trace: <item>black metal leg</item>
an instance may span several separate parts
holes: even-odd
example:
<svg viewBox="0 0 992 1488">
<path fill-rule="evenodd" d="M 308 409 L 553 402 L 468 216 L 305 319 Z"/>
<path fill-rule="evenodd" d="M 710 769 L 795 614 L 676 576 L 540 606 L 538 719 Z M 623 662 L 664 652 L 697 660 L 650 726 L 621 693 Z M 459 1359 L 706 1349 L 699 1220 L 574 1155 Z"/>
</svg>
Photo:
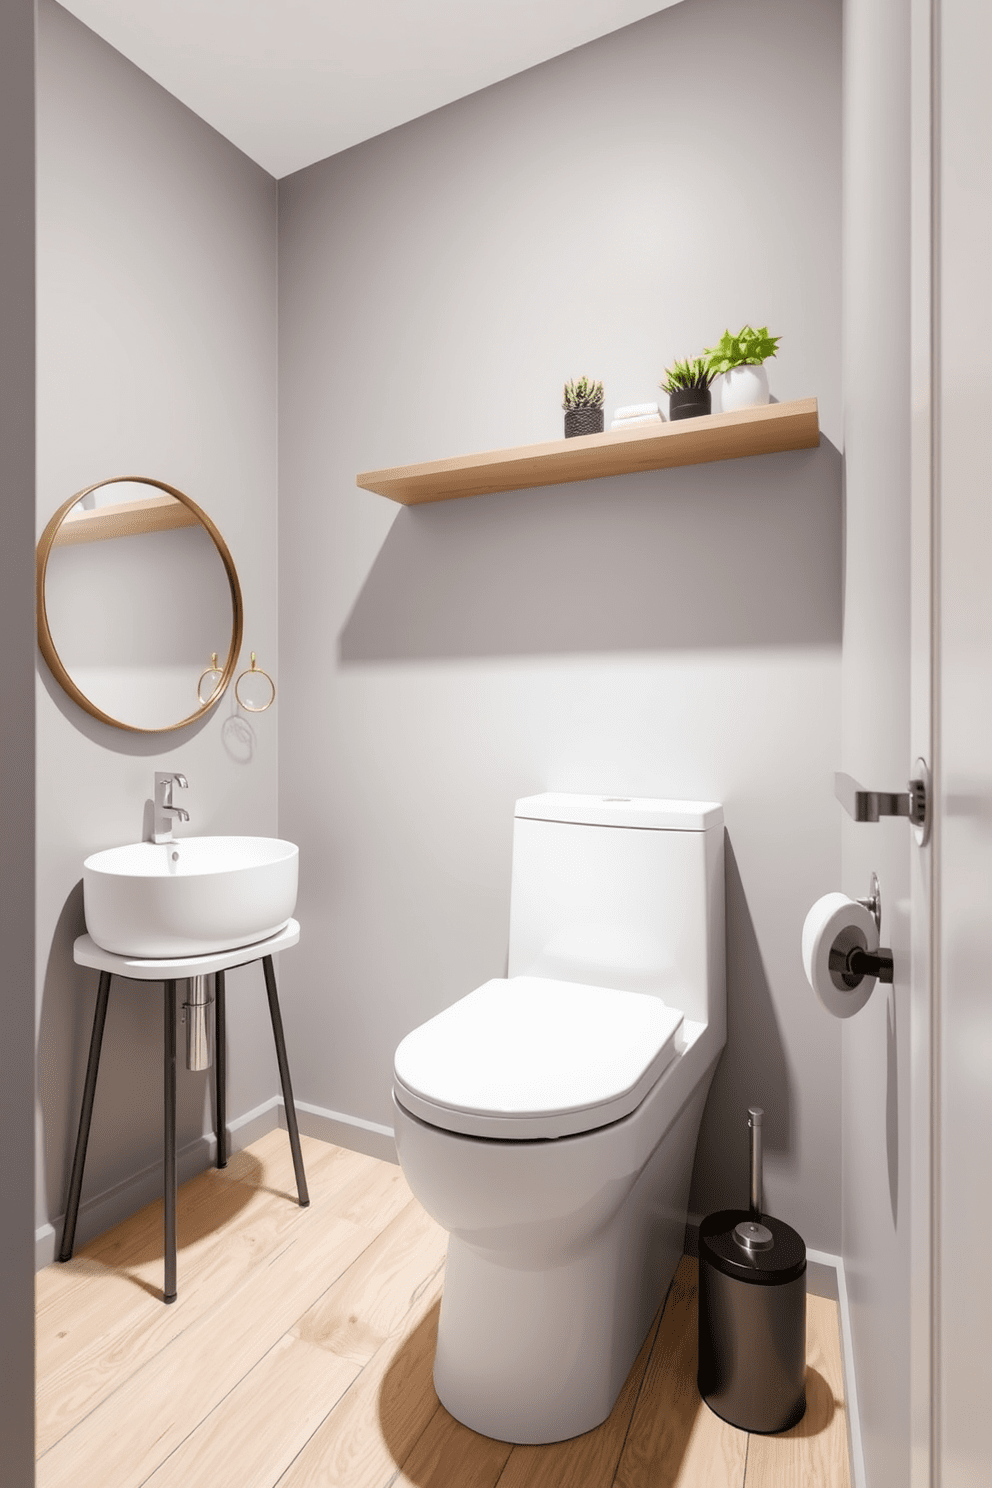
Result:
<svg viewBox="0 0 992 1488">
<path fill-rule="evenodd" d="M 299 1133 L 278 999 L 272 957 L 265 956 L 262 961 L 285 1107 L 287 1125 L 294 1166 L 300 1206 L 305 1207 L 310 1204 L 299 1139 Z"/>
<path fill-rule="evenodd" d="M 86 1154 L 91 1124 L 94 1101 L 112 974 L 101 970 L 96 1002 L 78 1132 L 72 1168 L 59 1259 L 66 1263 L 72 1257 Z"/>
<path fill-rule="evenodd" d="M 169 980 L 164 983 L 164 1302 L 171 1303 L 177 1296 L 176 1274 L 176 1218 L 177 1196 L 176 1131 L 176 980 Z"/>
<path fill-rule="evenodd" d="M 215 1050 L 217 1169 L 226 1168 L 228 1157 L 226 1123 L 226 1027 L 225 972 L 221 970 L 215 973 Z"/>
</svg>

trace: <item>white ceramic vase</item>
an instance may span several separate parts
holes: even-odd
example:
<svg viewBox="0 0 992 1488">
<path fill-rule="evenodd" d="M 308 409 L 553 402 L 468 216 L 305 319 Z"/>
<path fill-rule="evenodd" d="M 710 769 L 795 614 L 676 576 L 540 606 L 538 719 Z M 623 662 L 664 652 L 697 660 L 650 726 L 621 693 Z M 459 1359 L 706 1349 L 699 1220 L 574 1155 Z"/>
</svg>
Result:
<svg viewBox="0 0 992 1488">
<path fill-rule="evenodd" d="M 712 384 L 715 406 L 714 411 L 729 412 L 751 407 L 769 404 L 769 390 L 767 373 L 764 365 L 752 365 L 748 364 L 733 368 L 717 377 Z"/>
</svg>

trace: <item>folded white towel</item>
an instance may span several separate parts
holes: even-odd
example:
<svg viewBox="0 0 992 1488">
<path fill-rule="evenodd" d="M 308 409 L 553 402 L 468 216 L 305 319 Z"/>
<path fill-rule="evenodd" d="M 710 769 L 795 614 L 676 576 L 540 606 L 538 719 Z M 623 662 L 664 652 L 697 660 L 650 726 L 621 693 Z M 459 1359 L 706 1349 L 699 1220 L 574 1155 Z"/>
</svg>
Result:
<svg viewBox="0 0 992 1488">
<path fill-rule="evenodd" d="M 615 409 L 614 420 L 621 420 L 645 417 L 660 412 L 658 403 L 654 402 L 627 406 Z"/>
<path fill-rule="evenodd" d="M 660 424 L 664 422 L 659 412 L 641 417 L 619 418 L 612 419 L 610 430 L 622 429 L 627 430 L 637 427 Z"/>
</svg>

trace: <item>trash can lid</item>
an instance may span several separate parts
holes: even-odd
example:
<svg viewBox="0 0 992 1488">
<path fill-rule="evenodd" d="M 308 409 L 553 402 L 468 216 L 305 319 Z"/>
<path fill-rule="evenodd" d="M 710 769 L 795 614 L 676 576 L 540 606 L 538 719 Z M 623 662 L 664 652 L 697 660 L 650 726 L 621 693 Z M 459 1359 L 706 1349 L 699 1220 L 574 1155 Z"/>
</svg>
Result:
<svg viewBox="0 0 992 1488">
<path fill-rule="evenodd" d="M 748 1283 L 762 1285 L 783 1285 L 796 1279 L 806 1271 L 806 1246 L 800 1235 L 788 1224 L 764 1213 L 756 1223 L 748 1210 L 724 1210 L 708 1215 L 699 1226 L 699 1258 L 727 1276 Z"/>
</svg>

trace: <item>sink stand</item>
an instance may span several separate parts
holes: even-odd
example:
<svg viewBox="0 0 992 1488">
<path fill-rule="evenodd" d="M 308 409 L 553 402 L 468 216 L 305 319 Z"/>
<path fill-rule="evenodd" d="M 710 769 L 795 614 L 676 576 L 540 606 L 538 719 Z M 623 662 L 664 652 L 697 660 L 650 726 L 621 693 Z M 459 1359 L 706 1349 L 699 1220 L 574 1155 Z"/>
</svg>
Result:
<svg viewBox="0 0 992 1488">
<path fill-rule="evenodd" d="M 75 963 L 101 971 L 76 1146 L 74 1155 L 59 1260 L 66 1263 L 72 1256 L 102 1043 L 112 976 L 164 983 L 164 1302 L 173 1302 L 177 1294 L 176 1229 L 177 1179 L 176 1146 L 177 1015 L 176 982 L 200 975 L 215 975 L 215 1051 L 217 1168 L 227 1166 L 226 1096 L 225 971 L 261 960 L 269 1006 L 300 1206 L 307 1207 L 309 1201 L 272 958 L 274 953 L 298 943 L 300 931 L 299 923 L 291 919 L 283 930 L 261 942 L 213 954 L 169 959 L 145 959 L 114 954 L 98 947 L 88 934 L 78 938 L 73 946 Z"/>
</svg>

